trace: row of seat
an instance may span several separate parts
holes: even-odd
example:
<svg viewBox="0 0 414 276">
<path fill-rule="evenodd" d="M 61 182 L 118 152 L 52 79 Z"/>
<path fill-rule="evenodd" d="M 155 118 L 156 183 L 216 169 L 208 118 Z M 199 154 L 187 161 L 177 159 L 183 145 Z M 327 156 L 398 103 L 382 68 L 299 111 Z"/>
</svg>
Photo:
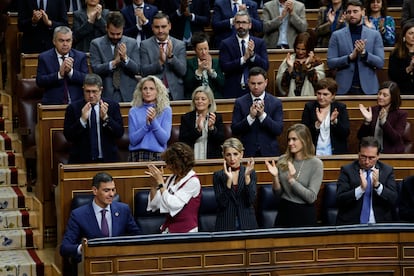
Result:
<svg viewBox="0 0 414 276">
<path fill-rule="evenodd" d="M 265 229 L 274 227 L 274 223 L 278 212 L 278 206 L 280 199 L 273 192 L 271 183 L 258 186 L 256 209 L 256 217 L 258 222 L 259 228 Z M 134 216 L 137 223 L 143 232 L 143 234 L 156 234 L 160 232 L 160 225 L 164 223 L 165 219 L 165 215 L 158 212 L 146 211 L 147 206 L 149 190 L 142 190 L 135 193 L 134 200 Z M 216 201 L 213 187 L 202 187 L 202 197 L 199 212 L 199 232 L 214 232 L 217 211 L 218 207 Z M 322 200 L 322 209 L 320 225 L 328 226 L 332 226 L 336 225 L 336 218 L 338 211 L 336 203 L 337 182 L 331 182 L 324 184 L 324 194 Z M 94 195 L 78 195 L 73 198 L 71 208 L 76 208 L 91 201 Z M 394 220 L 399 222 L 398 209 L 398 203 L 394 211 Z M 116 201 L 121 201 L 118 195 L 113 199 Z M 398 187 L 402 186 L 397 182 Z"/>
</svg>

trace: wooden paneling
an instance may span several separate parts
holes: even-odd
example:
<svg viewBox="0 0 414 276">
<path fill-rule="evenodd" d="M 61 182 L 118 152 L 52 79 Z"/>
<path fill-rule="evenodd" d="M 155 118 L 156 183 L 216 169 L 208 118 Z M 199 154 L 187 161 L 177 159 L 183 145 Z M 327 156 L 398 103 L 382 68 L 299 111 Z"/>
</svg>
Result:
<svg viewBox="0 0 414 276">
<path fill-rule="evenodd" d="M 154 235 L 150 242 L 144 242 L 146 237 L 130 237 L 126 242 L 116 238 L 101 241 L 84 243 L 84 264 L 86 276 L 100 272 L 120 275 L 126 274 L 165 275 L 335 275 L 339 276 L 352 275 L 364 276 L 381 275 L 411 275 L 414 265 L 414 259 L 407 260 L 400 253 L 405 248 L 412 245 L 414 237 L 414 226 L 405 224 L 392 226 L 380 224 L 376 226 L 364 226 L 357 230 L 355 226 L 347 226 L 339 228 L 327 227 L 303 229 L 269 229 L 265 231 L 258 231 L 245 235 L 241 232 L 223 235 L 216 233 L 197 235 L 187 235 L 187 239 L 176 239 L 165 236 L 159 239 Z"/>
</svg>

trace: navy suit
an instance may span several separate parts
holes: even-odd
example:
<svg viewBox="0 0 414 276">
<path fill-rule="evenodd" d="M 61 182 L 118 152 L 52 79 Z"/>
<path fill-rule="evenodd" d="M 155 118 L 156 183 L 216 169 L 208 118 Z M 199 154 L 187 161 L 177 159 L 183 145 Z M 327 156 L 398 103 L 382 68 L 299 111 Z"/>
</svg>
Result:
<svg viewBox="0 0 414 276">
<path fill-rule="evenodd" d="M 37 85 L 45 90 L 42 100 L 42 104 L 64 104 L 64 91 L 65 81 L 69 92 L 71 101 L 73 102 L 83 98 L 83 91 L 82 87 L 85 76 L 88 72 L 87 58 L 86 53 L 71 49 L 68 55 L 74 59 L 74 60 L 72 77 L 67 76 L 63 79 L 58 79 L 58 74 L 60 67 L 57 52 L 54 48 L 39 54 L 36 81 Z"/>
<path fill-rule="evenodd" d="M 244 90 L 241 86 L 241 77 L 246 67 L 249 69 L 253 67 L 258 66 L 267 71 L 269 66 L 268 56 L 266 46 L 263 39 L 251 36 L 248 38 L 254 41 L 255 45 L 255 50 L 254 48 L 255 55 L 254 62 L 250 59 L 242 65 L 240 64 L 241 54 L 239 43 L 236 34 L 222 41 L 220 48 L 219 55 L 219 61 L 222 71 L 225 75 L 225 81 L 223 89 L 223 94 L 224 98 L 234 98 L 239 97 L 249 92 L 247 85 Z"/>
<path fill-rule="evenodd" d="M 124 30 L 123 34 L 129 37 L 136 39 L 138 34 L 139 30 L 137 26 L 137 22 L 133 4 L 124 7 L 121 11 L 124 17 L 125 21 Z M 158 13 L 158 7 L 145 3 L 144 4 L 143 13 L 148 20 L 147 24 L 142 26 L 141 37 L 141 41 L 151 37 L 153 33 L 151 28 L 152 22 L 154 15 Z"/>
<path fill-rule="evenodd" d="M 64 135 L 67 140 L 73 144 L 70 152 L 69 163 L 92 163 L 90 142 L 89 135 L 89 124 L 87 124 L 86 128 L 81 125 L 80 118 L 82 113 L 82 109 L 86 104 L 85 99 L 69 104 L 66 110 L 64 124 Z M 105 102 L 109 104 L 108 110 L 109 122 L 106 124 L 100 119 L 100 133 L 103 158 L 102 162 L 114 162 L 118 161 L 118 149 L 115 141 L 122 136 L 124 132 L 122 117 L 121 116 L 119 104 L 111 100 L 105 99 L 101 99 Z"/>
<path fill-rule="evenodd" d="M 230 19 L 233 18 L 233 6 L 231 6 L 230 0 L 216 0 L 214 4 L 214 10 L 211 22 L 215 37 L 215 47 L 219 48 L 221 42 L 230 36 L 235 33 L 234 29 L 232 25 L 230 25 Z M 247 10 L 250 16 L 252 24 L 252 29 L 250 31 L 260 33 L 263 29 L 263 25 L 262 21 L 259 17 L 257 10 L 257 5 L 255 2 L 248 0 L 242 0 L 242 3 L 246 5 Z"/>
<path fill-rule="evenodd" d="M 279 156 L 279 149 L 277 141 L 277 137 L 282 133 L 283 127 L 283 113 L 281 101 L 269 93 L 266 93 L 264 99 L 265 111 L 267 115 L 265 119 L 261 123 L 257 117 L 251 126 L 247 120 L 253 100 L 250 93 L 236 99 L 233 112 L 231 129 L 234 136 L 239 137 L 245 148 L 244 157 Z"/>
<path fill-rule="evenodd" d="M 68 21 L 65 0 L 48 0 L 45 9 L 49 19 L 53 22 L 51 27 L 49 27 L 44 24 L 42 19 L 35 25 L 32 24 L 32 20 L 33 10 L 38 10 L 39 8 L 36 0 L 18 0 L 18 30 L 23 33 L 21 48 L 21 53 L 39 53 L 55 47 L 52 42 L 53 32 L 56 27 L 64 25 L 68 27 Z"/>
<path fill-rule="evenodd" d="M 338 84 L 338 89 L 337 94 L 340 95 L 347 94 L 351 87 L 356 65 L 357 62 L 358 66 L 359 78 L 362 91 L 366 94 L 377 94 L 379 86 L 376 69 L 381 69 L 384 64 L 384 49 L 382 37 L 378 31 L 362 26 L 361 40 L 366 40 L 366 57 L 362 58 L 359 54 L 356 61 L 349 62 L 349 55 L 353 52 L 354 46 L 352 40 L 350 29 L 347 27 L 333 32 L 329 41 L 329 45 L 327 55 L 327 62 L 329 69 L 336 69 L 336 76 L 335 78 Z"/>
<path fill-rule="evenodd" d="M 60 255 L 68 257 L 72 257 L 79 261 L 80 261 L 81 256 L 77 254 L 77 248 L 82 242 L 82 238 L 90 239 L 97 238 L 104 238 L 99 227 L 93 207 L 91 203 L 82 206 L 72 211 L 65 232 L 60 249 Z M 127 204 L 119 202 L 113 202 L 110 206 L 112 221 L 112 237 L 130 235 L 137 235 L 141 234 L 141 230 L 136 224 L 132 215 L 129 207 Z"/>
<path fill-rule="evenodd" d="M 355 197 L 355 188 L 360 187 L 360 168 L 358 160 L 353 162 L 353 163 L 343 166 L 340 173 L 337 184 L 337 204 L 338 208 L 337 223 L 338 225 L 347 224 L 359 224 L 363 201 L 363 196 L 357 200 Z M 380 196 L 374 189 L 372 192 L 372 206 L 375 217 L 376 223 L 385 222 L 391 222 L 393 218 L 392 215 L 396 202 L 398 196 L 397 187 L 394 176 L 393 168 L 379 161 L 378 161 L 375 167 L 379 169 L 379 181 L 383 186 L 383 190 Z"/>
<path fill-rule="evenodd" d="M 330 115 L 336 108 L 339 113 L 338 118 L 337 116 L 338 122 L 334 125 L 330 124 L 330 135 L 332 151 L 333 154 L 348 154 L 347 145 L 347 138 L 350 133 L 350 126 L 348 114 L 345 104 L 339 102 L 333 101 L 330 106 Z M 311 133 L 313 142 L 316 148 L 320 131 L 320 129 L 315 128 L 315 123 L 317 120 L 316 112 L 316 108 L 319 108 L 319 105 L 317 101 L 307 102 L 302 115 L 302 123 L 306 125 L 309 129 Z"/>
</svg>

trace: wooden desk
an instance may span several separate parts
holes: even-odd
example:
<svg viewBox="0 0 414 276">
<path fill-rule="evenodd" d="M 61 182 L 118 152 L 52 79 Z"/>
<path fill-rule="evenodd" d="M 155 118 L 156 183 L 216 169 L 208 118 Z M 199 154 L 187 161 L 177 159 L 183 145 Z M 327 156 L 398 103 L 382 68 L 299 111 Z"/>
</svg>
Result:
<svg viewBox="0 0 414 276">
<path fill-rule="evenodd" d="M 124 238 L 113 238 L 105 240 L 91 240 L 83 244 L 85 275 L 105 274 L 128 275 L 244 275 L 248 276 L 291 275 L 357 275 L 361 276 L 374 275 L 394 276 L 407 275 L 414 275 L 414 228 L 412 224 L 380 224 L 371 226 L 357 226 L 292 229 L 272 229 L 259 231 L 220 233 L 171 234 L 151 237 L 139 236 Z"/>
</svg>

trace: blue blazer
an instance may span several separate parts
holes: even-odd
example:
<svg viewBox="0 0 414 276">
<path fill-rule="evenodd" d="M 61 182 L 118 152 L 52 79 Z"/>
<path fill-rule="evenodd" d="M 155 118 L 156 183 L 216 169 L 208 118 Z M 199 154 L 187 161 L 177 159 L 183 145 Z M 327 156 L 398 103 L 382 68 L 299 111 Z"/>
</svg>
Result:
<svg viewBox="0 0 414 276">
<path fill-rule="evenodd" d="M 59 63 L 55 48 L 53 48 L 40 54 L 38 58 L 38 63 L 36 81 L 37 85 L 45 90 L 42 100 L 42 104 L 64 104 L 64 79 L 58 79 Z M 81 52 L 74 49 L 71 49 L 68 55 L 74 59 L 73 69 L 73 73 L 72 77 L 67 77 L 66 80 L 68 87 L 71 100 L 73 102 L 77 101 L 83 98 L 83 91 L 82 87 L 85 76 L 88 72 L 87 55 L 83 52 Z"/>
<path fill-rule="evenodd" d="M 251 126 L 246 119 L 249 114 L 251 106 L 253 102 L 250 93 L 236 99 L 233 112 L 231 128 L 234 136 L 239 137 L 245 148 L 244 157 L 252 157 L 269 156 L 273 157 L 279 155 L 279 149 L 277 141 L 277 137 L 282 133 L 283 127 L 283 114 L 281 101 L 269 93 L 266 93 L 264 99 L 265 109 L 264 109 L 267 114 L 266 118 L 261 123 L 258 118 Z"/>
<path fill-rule="evenodd" d="M 224 98 L 234 98 L 239 97 L 249 92 L 248 88 L 242 89 L 240 84 L 242 75 L 246 67 L 249 69 L 253 67 L 258 66 L 267 71 L 269 67 L 268 55 L 265 43 L 263 39 L 251 36 L 249 36 L 249 39 L 253 40 L 255 44 L 255 57 L 254 61 L 248 60 L 245 64 L 241 65 L 240 64 L 241 53 L 238 40 L 235 34 L 224 40 L 221 44 L 219 54 L 219 61 L 222 71 L 225 76 L 225 82 L 223 88 L 223 94 Z"/>
<path fill-rule="evenodd" d="M 343 166 L 340 173 L 337 184 L 337 204 L 338 208 L 337 223 L 338 225 L 349 224 L 360 224 L 360 214 L 362 209 L 363 195 L 360 199 L 356 200 L 355 195 L 355 190 L 360 184 L 360 179 L 359 172 L 360 166 L 359 166 L 358 160 L 350 164 Z M 392 215 L 398 196 L 397 187 L 394 176 L 393 168 L 379 161 L 378 160 L 376 166 L 379 170 L 379 181 L 383 186 L 383 190 L 380 196 L 373 189 L 372 194 L 372 206 L 377 224 L 378 223 L 383 222 L 391 222 L 393 218 Z"/>
<path fill-rule="evenodd" d="M 68 20 L 65 2 L 64 0 L 48 0 L 45 9 L 49 19 L 53 22 L 51 27 L 46 26 L 41 19 L 36 25 L 32 25 L 32 20 L 33 10 L 38 10 L 37 0 L 18 0 L 18 30 L 23 33 L 21 48 L 21 53 L 40 53 L 54 47 L 52 42 L 53 32 L 56 27 L 64 25 L 68 27 Z"/>
<path fill-rule="evenodd" d="M 69 163 L 92 163 L 91 154 L 89 134 L 89 123 L 85 129 L 80 122 L 80 118 L 82 113 L 82 109 L 86 104 L 85 99 L 69 104 L 66 110 L 64 122 L 64 135 L 67 140 L 73 144 L 70 151 Z M 109 121 L 106 125 L 100 119 L 100 127 L 101 145 L 103 153 L 103 162 L 114 162 L 118 161 L 118 148 L 116 142 L 123 135 L 124 131 L 122 118 L 121 116 L 119 104 L 109 99 L 102 99 L 109 104 L 108 111 Z"/>
<path fill-rule="evenodd" d="M 123 34 L 129 37 L 136 39 L 138 32 L 137 23 L 134 8 L 132 4 L 124 7 L 121 11 L 124 17 L 125 21 L 124 30 Z M 154 15 L 158 13 L 158 8 L 150 4 L 144 3 L 144 7 L 143 12 L 145 16 L 149 22 L 145 25 L 142 26 L 141 40 L 144 40 L 152 36 L 153 32 L 151 26 Z"/>
<path fill-rule="evenodd" d="M 373 30 L 363 26 L 362 28 L 361 39 L 366 39 L 366 58 L 358 57 L 356 62 L 349 62 L 349 56 L 352 52 L 354 48 L 350 31 L 348 27 L 333 32 L 330 39 L 327 55 L 327 62 L 329 69 L 336 69 L 336 80 L 338 84 L 338 89 L 337 94 L 342 95 L 347 93 L 351 87 L 356 63 L 357 61 L 361 87 L 365 94 L 377 94 L 379 86 L 376 69 L 381 69 L 384 64 L 384 48 L 382 39 L 380 34 L 377 30 Z"/>
<path fill-rule="evenodd" d="M 235 34 L 234 28 L 230 24 L 230 18 L 233 18 L 233 8 L 229 0 L 215 0 L 214 6 L 213 10 L 214 10 L 211 22 L 215 37 L 215 47 L 219 48 L 221 42 L 233 34 Z M 257 8 L 257 4 L 250 0 L 242 0 L 242 3 L 246 5 L 249 14 L 252 22 L 252 27 L 251 32 L 258 33 L 262 32 L 263 28 L 263 23 L 258 14 Z"/>
<path fill-rule="evenodd" d="M 68 222 L 66 228 L 60 248 L 60 255 L 67 257 L 73 257 L 80 262 L 81 256 L 77 254 L 77 248 L 82 242 L 83 238 L 89 239 L 98 238 L 103 238 L 102 234 L 97 221 L 92 204 L 92 202 L 82 206 L 72 211 Z M 119 202 L 112 202 L 111 206 L 112 226 L 112 237 L 131 235 L 137 235 L 141 234 L 141 229 L 136 224 L 129 207 L 127 204 Z"/>
</svg>

